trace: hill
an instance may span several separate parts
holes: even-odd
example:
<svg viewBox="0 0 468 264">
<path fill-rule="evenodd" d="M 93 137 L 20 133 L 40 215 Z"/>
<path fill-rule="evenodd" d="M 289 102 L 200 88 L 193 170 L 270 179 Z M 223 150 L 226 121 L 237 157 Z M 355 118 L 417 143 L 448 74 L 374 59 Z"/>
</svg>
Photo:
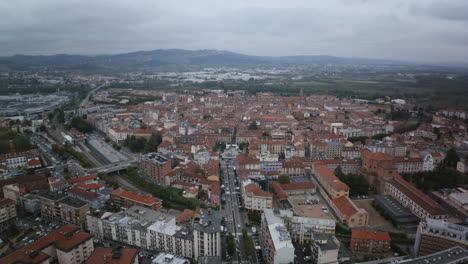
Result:
<svg viewBox="0 0 468 264">
<path fill-rule="evenodd" d="M 405 64 L 407 63 L 386 60 L 351 58 L 344 58 L 320 55 L 321 56 L 289 56 L 281 57 L 253 56 L 235 53 L 227 51 L 211 50 L 193 50 L 169 49 L 166 50 L 140 51 L 122 54 L 89 56 L 60 54 L 47 56 L 16 55 L 8 57 L 0 57 L 0 69 L 13 70 L 24 70 L 38 68 L 47 68 L 55 70 L 63 70 L 93 72 L 121 72 L 150 69 L 164 71 L 173 71 L 195 69 L 205 67 L 219 67 L 224 66 L 228 67 L 275 66 L 302 65 L 327 64 Z"/>
</svg>

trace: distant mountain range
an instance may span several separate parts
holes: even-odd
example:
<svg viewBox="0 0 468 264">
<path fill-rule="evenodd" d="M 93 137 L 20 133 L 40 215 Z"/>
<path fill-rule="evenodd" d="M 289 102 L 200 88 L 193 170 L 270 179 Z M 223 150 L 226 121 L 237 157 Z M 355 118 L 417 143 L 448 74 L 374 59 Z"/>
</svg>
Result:
<svg viewBox="0 0 468 264">
<path fill-rule="evenodd" d="M 334 64 L 403 65 L 407 65 L 408 63 L 397 61 L 374 59 L 350 58 L 345 58 L 322 55 L 318 56 L 286 56 L 280 57 L 258 56 L 252 56 L 225 51 L 213 50 L 194 50 L 169 49 L 165 50 L 141 51 L 128 53 L 111 55 L 99 55 L 93 56 L 60 54 L 56 55 L 42 56 L 16 55 L 8 57 L 0 57 L 0 70 L 25 70 L 37 68 L 47 68 L 53 70 L 63 70 L 89 72 L 124 72 L 149 69 L 153 70 L 168 71 L 176 71 L 194 69 L 198 69 L 204 67 L 213 67 L 228 66 L 226 67 L 277 66 L 308 65 L 319 64 Z"/>
</svg>

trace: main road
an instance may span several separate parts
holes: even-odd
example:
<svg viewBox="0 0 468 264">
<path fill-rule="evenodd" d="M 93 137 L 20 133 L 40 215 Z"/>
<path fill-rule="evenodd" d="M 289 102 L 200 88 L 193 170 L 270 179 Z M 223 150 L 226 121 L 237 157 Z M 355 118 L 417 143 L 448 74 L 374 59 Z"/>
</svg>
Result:
<svg viewBox="0 0 468 264">
<path fill-rule="evenodd" d="M 246 216 L 240 211 L 241 207 L 240 182 L 236 176 L 235 169 L 235 159 L 221 159 L 220 166 L 221 164 L 222 184 L 224 187 L 225 204 L 221 211 L 221 212 L 225 219 L 226 232 L 233 234 L 235 240 L 236 252 L 233 257 L 233 260 L 239 263 L 249 263 L 251 262 L 245 251 L 242 233 L 242 229 L 246 227 Z M 238 259 L 238 252 L 240 255 L 240 259 Z"/>
</svg>

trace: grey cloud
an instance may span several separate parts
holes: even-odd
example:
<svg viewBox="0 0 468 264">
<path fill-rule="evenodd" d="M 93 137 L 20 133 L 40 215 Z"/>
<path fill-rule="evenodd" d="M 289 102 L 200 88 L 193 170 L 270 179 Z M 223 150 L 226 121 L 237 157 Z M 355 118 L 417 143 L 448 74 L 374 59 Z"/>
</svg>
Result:
<svg viewBox="0 0 468 264">
<path fill-rule="evenodd" d="M 84 0 L 59 1 L 55 0 L 30 1 L 24 0 L 0 0 L 0 55 L 69 53 L 76 54 L 104 54 L 165 48 L 204 49 L 220 49 L 255 55 L 306 55 L 327 54 L 340 56 L 399 59 L 418 61 L 468 61 L 468 32 L 462 11 L 467 10 L 464 0 L 452 1 L 442 9 L 438 0 L 417 0 L 409 2 L 404 0 L 381 1 L 346 1 L 342 0 L 320 1 L 295 0 L 287 1 L 276 0 L 238 1 L 204 1 L 102 0 L 98 1 Z"/>
</svg>

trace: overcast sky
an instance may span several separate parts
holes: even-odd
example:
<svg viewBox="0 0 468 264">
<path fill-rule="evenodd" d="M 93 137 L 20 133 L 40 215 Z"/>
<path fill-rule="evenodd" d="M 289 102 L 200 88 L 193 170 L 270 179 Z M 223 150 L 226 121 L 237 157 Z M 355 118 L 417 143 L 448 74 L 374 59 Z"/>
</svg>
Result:
<svg viewBox="0 0 468 264">
<path fill-rule="evenodd" d="M 288 0 L 238 0 L 234 1 L 220 0 L 206 1 L 200 0 L 0 0 L 0 55 L 29 54 L 106 54 L 145 50 L 177 48 L 188 49 L 220 49 L 252 55 L 331 55 L 349 57 L 381 58 L 429 62 L 468 62 L 468 0 L 462 0 Z"/>
</svg>

